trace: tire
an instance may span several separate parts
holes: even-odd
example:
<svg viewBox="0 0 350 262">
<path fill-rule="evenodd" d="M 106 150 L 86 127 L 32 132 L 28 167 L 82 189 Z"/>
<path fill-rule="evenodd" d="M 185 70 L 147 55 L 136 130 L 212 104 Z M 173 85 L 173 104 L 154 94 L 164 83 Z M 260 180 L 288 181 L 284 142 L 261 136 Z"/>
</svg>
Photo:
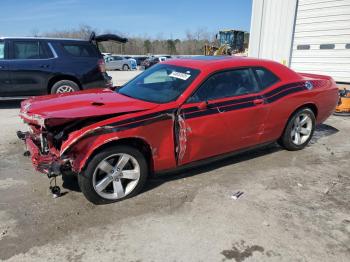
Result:
<svg viewBox="0 0 350 262">
<path fill-rule="evenodd" d="M 128 65 L 124 64 L 122 68 L 123 71 L 128 71 L 130 68 Z"/>
<path fill-rule="evenodd" d="M 74 82 L 70 80 L 60 80 L 53 85 L 51 89 L 51 94 L 66 93 L 73 92 L 81 90 L 80 89 L 77 83 Z"/>
<path fill-rule="evenodd" d="M 302 108 L 294 113 L 290 119 L 289 119 L 284 131 L 281 137 L 278 142 L 281 146 L 288 150 L 293 151 L 300 150 L 306 147 L 310 141 L 313 135 L 315 129 L 316 121 L 314 112 L 309 108 Z"/>
<path fill-rule="evenodd" d="M 81 190 L 86 198 L 91 202 L 95 204 L 106 204 L 126 199 L 137 195 L 142 189 L 148 177 L 148 166 L 145 157 L 140 151 L 133 147 L 121 145 L 107 148 L 92 157 L 87 164 L 86 168 L 78 176 L 78 182 Z M 120 171 L 117 168 L 117 164 L 122 167 Z M 125 173 L 128 169 L 129 173 Z M 129 178 L 124 177 L 129 175 Z M 124 166 L 121 165 L 125 162 Z M 119 161 L 123 159 L 124 161 Z"/>
</svg>

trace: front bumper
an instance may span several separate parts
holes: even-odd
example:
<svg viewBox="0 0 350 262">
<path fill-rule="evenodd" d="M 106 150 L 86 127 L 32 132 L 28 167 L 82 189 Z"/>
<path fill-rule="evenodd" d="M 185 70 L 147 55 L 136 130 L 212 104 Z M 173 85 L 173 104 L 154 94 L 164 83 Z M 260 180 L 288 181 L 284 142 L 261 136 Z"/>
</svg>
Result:
<svg viewBox="0 0 350 262">
<path fill-rule="evenodd" d="M 59 158 L 55 155 L 51 153 L 43 154 L 41 153 L 40 149 L 33 140 L 28 132 L 24 132 L 18 131 L 17 134 L 18 138 L 24 141 L 27 150 L 31 159 L 33 165 L 36 170 L 44 174 L 47 174 L 49 178 L 57 176 L 62 174 L 62 169 L 66 166 L 67 162 Z"/>
</svg>

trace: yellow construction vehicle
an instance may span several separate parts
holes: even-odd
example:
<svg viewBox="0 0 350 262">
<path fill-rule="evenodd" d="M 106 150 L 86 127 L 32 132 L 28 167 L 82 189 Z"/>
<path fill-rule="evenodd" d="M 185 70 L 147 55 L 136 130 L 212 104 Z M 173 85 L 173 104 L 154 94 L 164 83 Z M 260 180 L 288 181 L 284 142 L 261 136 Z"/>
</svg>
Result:
<svg viewBox="0 0 350 262">
<path fill-rule="evenodd" d="M 247 39 L 249 38 L 245 37 L 247 33 L 243 31 L 235 30 L 229 29 L 231 30 L 220 30 L 218 34 L 216 35 L 216 39 L 218 39 L 219 43 L 219 47 L 211 45 L 205 45 L 204 48 L 204 54 L 207 55 L 230 55 L 238 53 L 243 53 L 245 50 L 245 38 Z"/>
<path fill-rule="evenodd" d="M 339 91 L 339 95 L 340 97 L 338 105 L 334 113 L 335 115 L 350 116 L 350 90 L 348 90 L 344 88 L 344 89 Z"/>
</svg>

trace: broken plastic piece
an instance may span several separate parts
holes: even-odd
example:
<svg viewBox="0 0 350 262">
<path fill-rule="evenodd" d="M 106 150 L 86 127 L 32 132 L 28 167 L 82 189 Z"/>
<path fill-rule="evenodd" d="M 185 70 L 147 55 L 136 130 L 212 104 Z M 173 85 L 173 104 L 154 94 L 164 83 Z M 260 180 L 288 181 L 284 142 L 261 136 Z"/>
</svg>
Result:
<svg viewBox="0 0 350 262">
<path fill-rule="evenodd" d="M 232 195 L 231 198 L 235 200 L 236 200 L 242 195 L 243 195 L 244 192 L 238 191 Z"/>
</svg>

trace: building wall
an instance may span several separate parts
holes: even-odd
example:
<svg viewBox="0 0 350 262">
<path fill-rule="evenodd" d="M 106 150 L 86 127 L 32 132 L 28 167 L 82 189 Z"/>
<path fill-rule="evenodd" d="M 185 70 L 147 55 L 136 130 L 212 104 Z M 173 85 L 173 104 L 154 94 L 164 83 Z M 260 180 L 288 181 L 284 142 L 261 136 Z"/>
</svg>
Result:
<svg viewBox="0 0 350 262">
<path fill-rule="evenodd" d="M 350 0 L 335 0 L 331 1 L 319 0 L 299 0 L 294 37 L 291 64 L 291 68 L 297 71 L 311 73 L 330 75 L 338 82 L 346 82 L 350 83 Z"/>
<path fill-rule="evenodd" d="M 297 0 L 253 0 L 250 36 L 248 54 L 249 56 L 274 60 L 289 66 L 290 64 L 290 60 L 294 29 Z"/>
</svg>

